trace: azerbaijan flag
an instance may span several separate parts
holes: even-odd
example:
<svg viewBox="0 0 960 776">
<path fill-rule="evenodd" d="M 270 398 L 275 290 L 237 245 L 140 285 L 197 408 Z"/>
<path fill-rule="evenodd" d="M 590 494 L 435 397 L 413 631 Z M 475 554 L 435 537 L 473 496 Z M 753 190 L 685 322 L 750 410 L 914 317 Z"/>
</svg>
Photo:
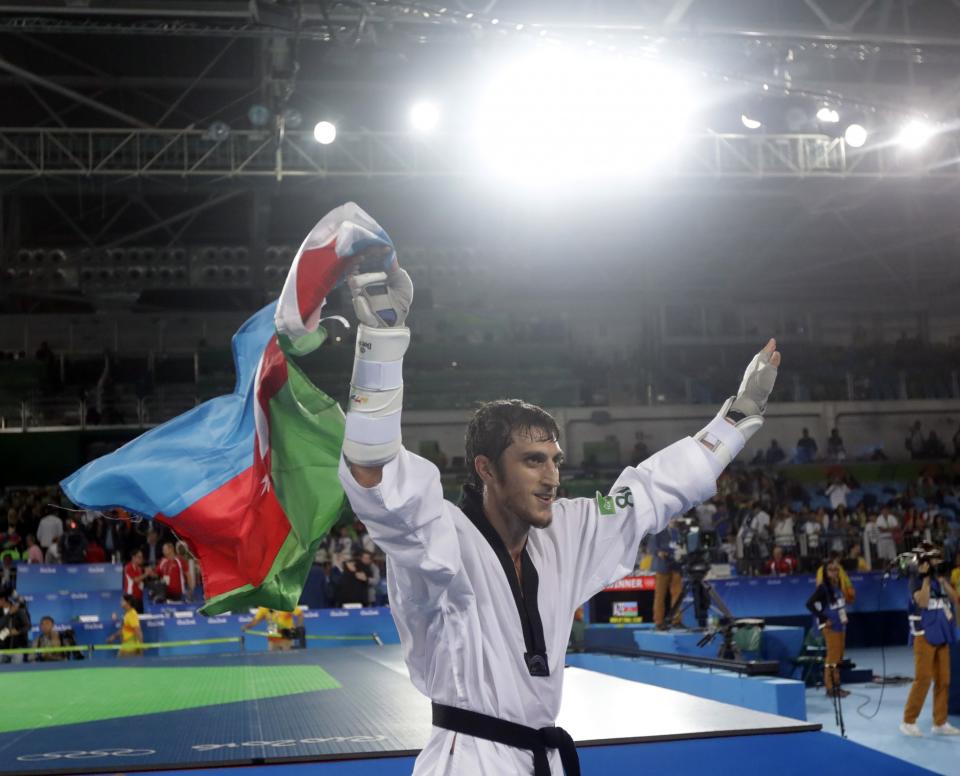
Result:
<svg viewBox="0 0 960 776">
<path fill-rule="evenodd" d="M 233 336 L 232 347 L 237 378 L 234 393 L 212 399 L 140 436 L 114 452 L 93 461 L 61 482 L 64 492 L 79 507 L 96 510 L 120 507 L 134 514 L 167 524 L 186 544 L 200 563 L 207 600 L 200 612 L 214 614 L 260 606 L 289 611 L 298 603 L 317 545 L 336 520 L 344 497 L 337 475 L 345 418 L 338 404 L 312 384 L 291 357 L 311 352 L 326 339 L 320 315 L 328 293 L 364 255 L 385 256 L 384 265 L 396 260 L 392 243 L 382 228 L 356 205 L 350 202 L 329 213 L 312 229 L 296 255 L 279 299 L 253 315 Z"/>
</svg>

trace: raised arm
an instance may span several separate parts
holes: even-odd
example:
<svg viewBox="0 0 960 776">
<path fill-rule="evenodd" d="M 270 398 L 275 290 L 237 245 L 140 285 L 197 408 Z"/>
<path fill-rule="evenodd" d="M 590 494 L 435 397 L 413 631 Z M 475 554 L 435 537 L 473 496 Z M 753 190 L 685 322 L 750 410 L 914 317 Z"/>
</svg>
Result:
<svg viewBox="0 0 960 776">
<path fill-rule="evenodd" d="M 404 324 L 413 296 L 413 286 L 408 274 L 394 261 L 388 271 L 352 275 L 347 280 L 359 321 L 344 440 L 343 453 L 354 479 L 362 487 L 369 488 L 381 483 L 383 465 L 393 459 L 399 451 L 401 443 L 400 424 L 403 395 L 402 363 L 410 338 L 410 331 Z"/>
<path fill-rule="evenodd" d="M 576 587 L 573 591 L 578 603 L 632 570 L 639 544 L 645 535 L 662 531 L 672 517 L 682 514 L 716 493 L 716 479 L 763 423 L 763 414 L 781 359 L 772 338 L 749 364 L 737 393 L 726 401 L 717 416 L 694 437 L 682 439 L 633 467 L 625 469 L 607 496 L 598 493 L 596 499 L 579 502 L 578 517 L 564 522 L 570 552 L 577 558 Z"/>
<path fill-rule="evenodd" d="M 408 589 L 416 591 L 420 602 L 432 601 L 448 584 L 460 566 L 459 547 L 452 522 L 443 513 L 443 496 L 438 469 L 432 463 L 401 448 L 401 415 L 403 395 L 402 360 L 409 343 L 410 332 L 404 325 L 414 293 L 409 276 L 394 263 L 387 273 L 358 274 L 347 278 L 359 324 L 345 431 L 340 478 L 352 508 L 393 563 L 395 580 L 402 578 Z"/>
</svg>

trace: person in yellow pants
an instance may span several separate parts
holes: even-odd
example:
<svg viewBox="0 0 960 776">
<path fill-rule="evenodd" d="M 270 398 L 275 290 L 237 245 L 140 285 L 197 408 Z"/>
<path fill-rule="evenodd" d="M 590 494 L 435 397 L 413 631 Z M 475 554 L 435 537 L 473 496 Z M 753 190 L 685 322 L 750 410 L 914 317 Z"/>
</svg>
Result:
<svg viewBox="0 0 960 776">
<path fill-rule="evenodd" d="M 958 593 L 946 578 L 941 565 L 942 557 L 934 547 L 921 545 L 921 562 L 918 566 L 918 573 L 911 577 L 909 618 L 915 661 L 915 677 L 908 696 L 900 729 L 905 736 L 918 737 L 923 735 L 916 722 L 922 710 L 931 682 L 934 686 L 932 734 L 937 735 L 959 736 L 960 730 L 948 722 L 948 698 L 950 682 L 950 645 L 956 642 L 956 627 L 953 607 L 958 605 Z"/>
<path fill-rule="evenodd" d="M 655 573 L 655 581 L 653 619 L 657 629 L 666 629 L 668 626 L 665 620 L 667 613 L 674 608 L 682 593 L 683 583 L 680 563 L 676 559 L 676 553 L 680 540 L 679 533 L 672 522 L 665 529 L 652 537 L 650 541 L 650 550 L 653 557 L 652 569 Z M 677 627 L 681 625 L 681 615 L 678 608 L 671 619 L 670 626 Z"/>
<path fill-rule="evenodd" d="M 847 621 L 846 606 L 849 594 L 851 601 L 854 595 L 852 584 L 845 591 L 841 577 L 842 571 L 838 559 L 834 554 L 818 573 L 819 584 L 806 603 L 807 609 L 813 614 L 824 637 L 827 649 L 824 661 L 824 682 L 827 695 L 833 697 L 846 697 L 850 693 L 840 687 L 839 666 L 844 656 L 845 644 L 845 632 Z"/>
<path fill-rule="evenodd" d="M 270 609 L 265 607 L 259 607 L 252 621 L 243 626 L 243 630 L 247 631 L 262 621 L 266 621 L 268 638 L 268 651 L 289 651 L 293 645 L 292 632 L 295 627 L 302 627 L 304 622 L 303 613 L 299 606 L 291 612 Z"/>
<path fill-rule="evenodd" d="M 136 607 L 137 601 L 132 595 L 126 594 L 122 596 L 121 605 L 124 613 L 120 629 L 109 636 L 107 642 L 113 642 L 119 636 L 121 640 L 121 646 L 117 656 L 123 658 L 138 657 L 143 655 L 143 636 Z"/>
</svg>

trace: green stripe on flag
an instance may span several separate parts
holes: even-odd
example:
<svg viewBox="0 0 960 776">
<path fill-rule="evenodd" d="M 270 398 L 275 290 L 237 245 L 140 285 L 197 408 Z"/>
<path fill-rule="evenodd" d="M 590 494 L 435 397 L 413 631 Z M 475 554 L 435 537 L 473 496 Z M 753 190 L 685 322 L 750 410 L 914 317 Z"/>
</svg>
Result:
<svg viewBox="0 0 960 776">
<path fill-rule="evenodd" d="M 344 497 L 338 474 L 345 422 L 344 415 L 337 402 L 315 386 L 303 372 L 288 358 L 288 380 L 269 402 L 271 461 L 271 475 L 277 498 L 289 521 L 291 529 L 267 575 L 259 586 L 246 585 L 208 600 L 200 612 L 209 615 L 264 606 L 289 612 L 297 605 L 319 544 L 338 518 Z"/>
</svg>

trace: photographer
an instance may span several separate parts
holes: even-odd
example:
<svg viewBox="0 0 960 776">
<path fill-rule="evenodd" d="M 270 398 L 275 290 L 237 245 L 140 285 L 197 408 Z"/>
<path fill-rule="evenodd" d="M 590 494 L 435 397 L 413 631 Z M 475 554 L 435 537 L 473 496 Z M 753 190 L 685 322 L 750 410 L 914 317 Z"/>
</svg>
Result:
<svg viewBox="0 0 960 776">
<path fill-rule="evenodd" d="M 682 567 L 676 558 L 676 552 L 681 540 L 676 520 L 672 520 L 665 529 L 651 537 L 650 548 L 653 557 L 652 568 L 655 573 L 655 583 L 653 617 L 656 628 L 662 630 L 666 629 L 665 618 L 666 612 L 674 610 L 683 590 Z M 681 614 L 678 607 L 670 625 L 677 627 L 681 626 Z"/>
<path fill-rule="evenodd" d="M 933 719 L 932 733 L 936 735 L 960 735 L 960 730 L 948 722 L 948 699 L 950 680 L 950 645 L 956 642 L 956 628 L 952 606 L 958 605 L 958 594 L 946 578 L 947 568 L 939 549 L 925 543 L 917 551 L 916 573 L 911 574 L 909 618 L 915 661 L 915 678 L 908 697 L 900 729 L 906 736 L 921 737 L 922 733 L 916 724 L 932 680 L 934 687 Z"/>
<path fill-rule="evenodd" d="M 806 607 L 814 616 L 826 642 L 826 655 L 824 661 L 824 682 L 827 695 L 831 697 L 846 697 L 850 693 L 839 686 L 839 665 L 844 655 L 847 619 L 845 593 L 841 576 L 843 572 L 834 554 L 827 563 L 821 568 L 822 576 L 818 573 L 819 584 L 806 603 Z"/>
</svg>

